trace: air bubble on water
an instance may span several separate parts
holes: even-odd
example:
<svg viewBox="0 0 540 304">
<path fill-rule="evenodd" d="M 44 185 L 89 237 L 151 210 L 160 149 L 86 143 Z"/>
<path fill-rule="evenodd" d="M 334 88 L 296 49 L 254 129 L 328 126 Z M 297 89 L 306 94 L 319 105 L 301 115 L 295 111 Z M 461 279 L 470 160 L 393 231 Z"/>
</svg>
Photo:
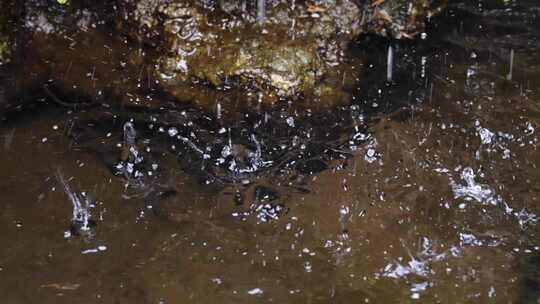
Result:
<svg viewBox="0 0 540 304">
<path fill-rule="evenodd" d="M 375 149 L 370 147 L 370 148 L 367 149 L 364 159 L 370 163 L 374 162 L 376 159 L 376 153 Z"/>
<path fill-rule="evenodd" d="M 135 128 L 132 122 L 126 122 L 123 127 L 124 144 L 130 146 L 128 145 L 133 145 L 135 144 L 136 134 Z"/>
<path fill-rule="evenodd" d="M 305 272 L 310 273 L 312 272 L 313 268 L 311 262 L 307 261 L 305 261 L 304 264 L 304 268 Z"/>
<path fill-rule="evenodd" d="M 175 136 L 179 133 L 177 128 L 175 127 L 170 127 L 168 130 L 168 134 L 170 137 L 174 137 Z"/>
<path fill-rule="evenodd" d="M 105 245 L 101 245 L 95 248 L 84 250 L 80 253 L 85 254 L 96 253 L 101 252 L 107 250 L 107 247 Z"/>
<path fill-rule="evenodd" d="M 527 121 L 526 125 L 526 129 L 524 133 L 527 135 L 532 135 L 535 131 L 535 129 L 530 121 Z"/>
<path fill-rule="evenodd" d="M 490 286 L 490 288 L 488 292 L 488 296 L 489 298 L 493 298 L 496 294 L 495 288 L 492 286 Z"/>
<path fill-rule="evenodd" d="M 413 283 L 410 289 L 411 293 L 411 298 L 414 299 L 418 299 L 420 298 L 420 294 L 426 290 L 430 285 L 429 282 L 424 282 L 420 283 Z"/>
<path fill-rule="evenodd" d="M 291 116 L 287 118 L 286 121 L 286 122 L 290 127 L 294 128 L 295 126 L 295 122 L 294 117 Z"/>
<path fill-rule="evenodd" d="M 249 290 L 246 292 L 250 295 L 261 295 L 265 292 L 260 288 L 254 288 Z"/>
</svg>

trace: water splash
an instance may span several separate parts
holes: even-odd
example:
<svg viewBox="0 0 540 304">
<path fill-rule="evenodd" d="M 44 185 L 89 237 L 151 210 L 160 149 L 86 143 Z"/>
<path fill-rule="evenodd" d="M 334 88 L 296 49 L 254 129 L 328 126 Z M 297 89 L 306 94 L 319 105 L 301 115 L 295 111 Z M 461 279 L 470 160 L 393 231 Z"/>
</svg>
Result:
<svg viewBox="0 0 540 304">
<path fill-rule="evenodd" d="M 377 140 L 375 139 L 371 139 L 366 146 L 366 150 L 364 157 L 364 161 L 365 159 L 368 163 L 372 163 L 375 162 L 378 158 L 378 154 L 376 150 L 376 148 L 378 145 Z"/>
<path fill-rule="evenodd" d="M 408 277 L 419 277 L 423 279 L 428 279 L 433 273 L 431 266 L 434 262 L 439 262 L 450 256 L 457 257 L 460 253 L 459 247 L 453 246 L 447 250 L 439 253 L 434 250 L 432 241 L 426 237 L 420 237 L 420 250 L 415 256 L 409 253 L 410 259 L 407 263 L 403 263 L 401 261 L 395 261 L 388 264 L 384 267 L 382 271 L 376 274 L 377 278 L 378 276 L 395 279 L 405 279 L 408 281 Z M 431 284 L 426 281 L 418 283 L 411 283 L 411 298 L 418 299 L 421 293 L 425 291 Z"/>
<path fill-rule="evenodd" d="M 504 213 L 515 217 L 521 229 L 525 229 L 527 225 L 534 224 L 538 221 L 538 216 L 524 209 L 518 212 L 514 211 L 501 196 L 496 193 L 489 185 L 475 182 L 476 177 L 473 168 L 467 167 L 461 171 L 461 178 L 465 183 L 465 185 L 456 183 L 451 179 L 450 185 L 454 194 L 454 198 L 458 199 L 461 198 L 467 201 L 475 201 L 484 205 L 491 205 L 500 208 Z"/>
<path fill-rule="evenodd" d="M 454 195 L 454 199 L 463 198 L 468 201 L 476 201 L 480 203 L 492 205 L 496 206 L 502 203 L 502 198 L 496 195 L 495 193 L 488 185 L 476 183 L 474 171 L 471 167 L 467 167 L 462 170 L 461 174 L 461 178 L 465 183 L 465 185 L 455 183 L 451 181 L 451 185 Z"/>
<path fill-rule="evenodd" d="M 514 49 L 511 49 L 509 57 L 509 68 L 507 76 L 506 74 L 506 79 L 510 81 L 511 79 L 512 81 L 513 75 L 514 61 L 515 53 Z"/>
<path fill-rule="evenodd" d="M 257 21 L 259 24 L 263 24 L 265 22 L 266 18 L 266 0 L 257 0 Z"/>
<path fill-rule="evenodd" d="M 394 56 L 394 53 L 393 48 L 391 45 L 388 47 L 387 60 L 387 80 L 388 82 L 392 82 L 393 76 Z"/>
<path fill-rule="evenodd" d="M 421 244 L 421 248 L 418 254 L 414 255 L 410 254 L 410 258 L 409 262 L 402 264 L 401 262 L 397 261 L 387 264 L 382 271 L 381 276 L 396 279 L 402 278 L 412 274 L 426 278 L 431 274 L 430 263 L 440 261 L 447 257 L 448 252 L 437 253 L 433 248 L 432 241 L 426 237 L 422 237 L 420 240 Z M 457 248 L 453 247 L 450 251 L 452 255 L 457 255 L 456 252 Z"/>
<path fill-rule="evenodd" d="M 258 296 L 263 294 L 265 292 L 260 288 L 254 288 L 249 290 L 246 292 L 250 295 Z"/>
<path fill-rule="evenodd" d="M 62 173 L 60 168 L 58 168 L 56 173 L 58 182 L 63 186 L 64 191 L 70 200 L 72 204 L 73 208 L 72 217 L 72 230 L 77 234 L 80 230 L 84 233 L 89 234 L 93 223 L 91 216 L 90 209 L 94 207 L 93 202 L 91 198 L 87 193 L 83 192 L 76 192 L 72 190 L 68 181 L 64 177 Z"/>
<path fill-rule="evenodd" d="M 143 152 L 137 145 L 137 132 L 134 125 L 130 120 L 123 125 L 123 139 L 120 160 L 115 167 L 117 171 L 116 174 L 119 175 L 124 176 L 127 182 L 126 187 L 146 188 L 146 185 L 144 181 L 144 177 L 154 175 L 158 165 L 152 166 L 150 170 L 145 170 L 143 163 L 145 159 Z"/>
</svg>

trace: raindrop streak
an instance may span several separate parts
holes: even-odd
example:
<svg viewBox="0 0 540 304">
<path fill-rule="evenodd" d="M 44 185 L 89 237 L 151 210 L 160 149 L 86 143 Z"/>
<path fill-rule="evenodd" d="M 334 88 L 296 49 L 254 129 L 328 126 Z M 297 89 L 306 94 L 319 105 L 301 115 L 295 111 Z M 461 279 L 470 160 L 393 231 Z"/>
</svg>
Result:
<svg viewBox="0 0 540 304">
<path fill-rule="evenodd" d="M 259 24 L 263 24 L 265 22 L 266 16 L 266 0 L 257 0 L 257 21 Z"/>
<path fill-rule="evenodd" d="M 221 103 L 218 102 L 216 105 L 216 116 L 218 120 L 221 120 L 222 116 L 222 110 Z"/>
<path fill-rule="evenodd" d="M 135 145 L 136 133 L 133 123 L 129 122 L 126 122 L 123 127 L 124 138 L 124 142 L 126 146 L 131 146 Z"/>
<path fill-rule="evenodd" d="M 394 54 L 392 46 L 391 45 L 388 47 L 387 62 L 387 81 L 390 82 L 392 81 L 393 75 L 393 68 Z"/>
<path fill-rule="evenodd" d="M 509 66 L 509 71 L 507 75 L 506 76 L 507 80 L 512 80 L 513 76 L 513 72 L 514 56 L 514 49 L 511 49 L 510 53 Z"/>
</svg>

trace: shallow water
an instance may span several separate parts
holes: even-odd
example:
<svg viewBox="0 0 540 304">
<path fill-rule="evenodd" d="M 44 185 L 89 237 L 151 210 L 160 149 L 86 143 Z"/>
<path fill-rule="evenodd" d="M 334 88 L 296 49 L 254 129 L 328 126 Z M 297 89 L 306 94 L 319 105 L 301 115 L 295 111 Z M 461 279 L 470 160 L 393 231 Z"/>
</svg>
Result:
<svg viewBox="0 0 540 304">
<path fill-rule="evenodd" d="M 367 39 L 378 52 L 365 63 L 368 78 L 351 104 L 311 112 L 288 104 L 248 111 L 240 107 L 204 107 L 168 104 L 166 109 L 147 111 L 108 108 L 68 109 L 46 102 L 7 116 L 0 128 L 1 203 L 0 208 L 0 295 L 4 303 L 257 303 L 262 302 L 291 303 L 536 303 L 540 300 L 539 165 L 540 99 L 540 37 L 538 33 L 540 7 L 533 1 L 490 1 L 477 6 L 454 5 L 419 43 L 394 45 L 392 83 L 387 83 L 387 44 Z"/>
</svg>

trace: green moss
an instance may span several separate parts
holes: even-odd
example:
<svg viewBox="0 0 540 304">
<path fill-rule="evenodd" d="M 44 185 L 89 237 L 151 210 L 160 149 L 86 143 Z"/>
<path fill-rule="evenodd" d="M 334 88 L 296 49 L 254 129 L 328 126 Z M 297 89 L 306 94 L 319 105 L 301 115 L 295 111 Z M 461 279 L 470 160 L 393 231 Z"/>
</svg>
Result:
<svg viewBox="0 0 540 304">
<path fill-rule="evenodd" d="M 360 5 L 350 0 L 316 0 L 308 2 L 298 1 L 293 9 L 289 1 L 276 1 L 267 7 L 265 24 L 256 23 L 256 12 L 239 6 L 236 0 L 221 0 L 218 8 L 210 9 L 197 0 L 119 0 L 124 30 L 134 37 L 154 46 L 155 50 L 152 64 L 155 76 L 168 89 L 172 90 L 179 85 L 191 82 L 208 82 L 216 87 L 253 85 L 265 95 L 292 96 L 298 93 L 319 97 L 323 95 L 334 96 L 341 91 L 346 83 L 344 79 L 359 79 L 360 67 L 351 69 L 345 55 L 348 43 L 363 32 L 371 32 L 396 38 L 411 35 L 423 29 L 423 21 L 432 0 L 413 0 L 410 12 L 406 0 L 388 0 L 379 5 L 365 4 Z"/>
<path fill-rule="evenodd" d="M 13 51 L 13 43 L 14 45 L 12 34 L 9 27 L 9 23 L 11 19 L 15 15 L 15 11 L 14 6 L 7 3 L 1 3 L 0 6 L 0 65 L 10 62 Z"/>
<path fill-rule="evenodd" d="M 8 40 L 4 37 L 0 36 L 0 65 L 10 62 L 11 56 L 12 54 L 11 45 Z"/>
</svg>

